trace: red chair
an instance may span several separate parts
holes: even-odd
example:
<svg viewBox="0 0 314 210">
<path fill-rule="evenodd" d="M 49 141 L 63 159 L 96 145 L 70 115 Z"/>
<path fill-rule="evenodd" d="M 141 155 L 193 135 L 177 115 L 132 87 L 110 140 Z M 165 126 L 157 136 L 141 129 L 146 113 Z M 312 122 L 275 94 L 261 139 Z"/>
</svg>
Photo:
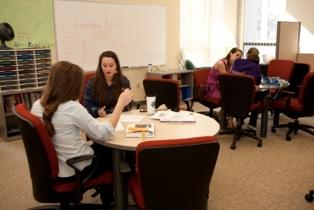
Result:
<svg viewBox="0 0 314 210">
<path fill-rule="evenodd" d="M 79 101 L 82 105 L 84 100 L 85 89 L 89 81 L 89 80 L 93 79 L 96 75 L 96 72 L 94 71 L 89 71 L 91 72 L 86 72 L 84 73 L 83 84 L 83 89 L 80 97 L 79 100 Z"/>
<path fill-rule="evenodd" d="M 232 117 L 236 118 L 237 123 L 236 128 L 229 130 L 220 132 L 220 134 L 225 134 L 234 133 L 233 142 L 231 146 L 231 150 L 236 148 L 236 143 L 240 138 L 243 135 L 250 137 L 258 141 L 257 146 L 260 147 L 262 146 L 262 139 L 257 136 L 255 131 L 249 129 L 247 130 L 241 128 L 244 122 L 244 119 L 248 117 L 250 112 L 253 111 L 259 112 L 263 106 L 263 102 L 261 101 L 254 103 L 255 91 L 255 81 L 254 77 L 248 75 L 240 74 L 221 74 L 218 78 L 220 87 L 221 97 L 221 107 L 226 117 Z"/>
<path fill-rule="evenodd" d="M 138 207 L 143 210 L 203 210 L 207 209 L 208 198 L 210 181 L 214 170 L 219 151 L 220 146 L 215 137 L 205 136 L 207 137 L 198 137 L 186 139 L 165 140 L 153 141 L 146 141 L 139 144 L 136 150 L 136 165 L 137 173 L 131 174 L 128 181 L 130 191 Z"/>
<path fill-rule="evenodd" d="M 286 127 L 289 129 L 286 135 L 286 140 L 292 140 L 290 135 L 293 131 L 296 135 L 298 130 L 302 130 L 314 136 L 314 126 L 308 125 L 303 124 L 299 123 L 299 118 L 305 117 L 309 117 L 314 115 L 314 98 L 313 100 L 314 92 L 314 72 L 310 72 L 306 74 L 303 80 L 301 88 L 298 93 L 298 97 L 290 97 L 294 94 L 292 91 L 291 95 L 274 101 L 272 104 L 272 108 L 274 111 L 274 116 L 273 121 L 272 132 L 276 132 L 276 128 Z M 279 117 L 280 113 L 282 113 L 290 118 L 294 120 L 294 122 L 290 122 L 286 124 L 279 124 Z"/>
<path fill-rule="evenodd" d="M 209 73 L 210 75 L 211 68 L 209 67 L 207 68 L 200 68 L 196 70 L 193 72 L 194 86 L 194 97 L 193 101 L 197 101 L 203 105 L 209 108 L 209 112 L 204 114 L 210 115 L 209 116 L 213 117 L 213 112 L 215 108 L 220 107 L 220 100 L 218 99 L 205 97 L 208 90 L 207 80 Z"/>
<path fill-rule="evenodd" d="M 280 78 L 285 80 L 290 81 L 294 68 L 294 61 L 281 59 L 273 59 L 275 60 L 271 60 L 268 66 L 267 72 L 267 76 L 270 77 L 280 77 Z"/>
<path fill-rule="evenodd" d="M 60 206 L 45 206 L 39 207 L 45 209 L 70 209 L 68 208 L 74 209 L 74 207 L 78 209 L 98 209 L 102 207 L 100 204 L 80 204 L 84 192 L 90 189 L 96 188 L 102 185 L 111 185 L 113 181 L 112 171 L 107 171 L 97 177 L 92 179 L 82 180 L 80 177 L 80 171 L 75 167 L 75 163 L 95 158 L 93 155 L 76 157 L 67 160 L 67 162 L 71 167 L 75 169 L 76 179 L 67 181 L 58 179 L 58 161 L 56 151 L 41 119 L 29 112 L 24 104 L 18 104 L 14 110 L 22 137 L 28 161 L 29 169 L 32 182 L 33 191 L 33 195 L 36 201 L 43 203 L 60 203 Z M 40 209 L 38 207 L 33 209 Z"/>
</svg>

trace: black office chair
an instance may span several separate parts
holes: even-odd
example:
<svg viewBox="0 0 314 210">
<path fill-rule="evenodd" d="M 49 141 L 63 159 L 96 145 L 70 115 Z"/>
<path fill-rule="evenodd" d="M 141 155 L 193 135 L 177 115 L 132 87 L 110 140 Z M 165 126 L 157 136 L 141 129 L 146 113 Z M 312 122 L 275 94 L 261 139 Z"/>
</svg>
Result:
<svg viewBox="0 0 314 210">
<path fill-rule="evenodd" d="M 207 210 L 207 206 L 210 182 L 215 166 L 219 151 L 220 146 L 215 137 L 208 136 L 199 137 L 183 139 L 152 141 L 146 141 L 139 144 L 136 150 L 136 165 L 137 171 L 131 175 L 128 182 L 130 191 L 138 207 L 142 210 Z"/>
<path fill-rule="evenodd" d="M 314 190 L 310 190 L 309 193 L 308 192 L 305 196 L 305 198 L 308 202 L 312 202 L 314 199 Z"/>
<path fill-rule="evenodd" d="M 299 91 L 302 84 L 304 78 L 306 74 L 310 71 L 310 67 L 309 64 L 303 63 L 296 63 L 294 64 L 294 68 L 292 74 L 292 75 L 289 81 L 289 85 L 285 90 L 292 92 L 294 92 L 294 93 L 295 98 L 298 94 L 298 90 Z"/>
<path fill-rule="evenodd" d="M 258 141 L 257 146 L 260 147 L 262 146 L 262 139 L 256 135 L 256 131 L 251 130 L 247 129 L 241 129 L 245 118 L 249 116 L 250 111 L 255 110 L 259 110 L 262 106 L 262 102 L 253 103 L 254 99 L 255 91 L 255 81 L 253 77 L 248 75 L 240 74 L 222 74 L 218 76 L 221 94 L 221 107 L 227 118 L 228 117 L 232 117 L 236 118 L 237 124 L 235 129 L 232 129 L 225 132 L 223 131 L 219 134 L 225 134 L 234 133 L 233 142 L 231 146 L 231 150 L 236 148 L 236 143 L 240 138 L 243 135 L 250 137 Z"/>
<path fill-rule="evenodd" d="M 180 91 L 179 84 L 177 80 L 168 79 L 152 78 L 146 78 L 143 80 L 143 84 L 146 96 L 156 96 L 156 99 L 155 106 L 158 107 L 163 104 L 169 109 L 173 110 L 174 111 L 179 111 L 180 109 Z M 189 105 L 189 101 L 185 101 L 187 107 L 185 108 L 189 111 L 191 110 Z"/>
<path fill-rule="evenodd" d="M 113 176 L 110 170 L 103 172 L 100 176 L 93 178 L 85 178 L 84 181 L 80 175 L 80 171 L 75 166 L 77 163 L 95 158 L 95 155 L 81 156 L 72 158 L 66 161 L 71 167 L 75 169 L 75 179 L 61 180 L 58 177 L 58 171 L 59 169 L 57 155 L 51 140 L 41 119 L 30 113 L 24 104 L 18 104 L 14 110 L 21 133 L 28 161 L 29 169 L 32 182 L 33 194 L 36 201 L 43 203 L 60 203 L 60 205 L 51 205 L 32 208 L 33 209 L 89 209 L 102 209 L 102 204 L 84 204 L 80 203 L 83 197 L 83 193 L 90 189 L 96 189 L 102 185 L 111 185 L 113 182 Z"/>
</svg>

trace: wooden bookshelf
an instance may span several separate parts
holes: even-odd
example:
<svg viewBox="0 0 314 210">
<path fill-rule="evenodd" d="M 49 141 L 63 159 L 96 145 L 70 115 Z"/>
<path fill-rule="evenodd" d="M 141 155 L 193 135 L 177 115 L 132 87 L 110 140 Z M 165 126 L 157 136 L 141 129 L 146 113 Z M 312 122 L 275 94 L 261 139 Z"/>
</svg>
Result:
<svg viewBox="0 0 314 210">
<path fill-rule="evenodd" d="M 168 79 L 178 80 L 180 89 L 181 91 L 181 100 L 189 100 L 193 98 L 193 71 L 185 70 L 166 70 L 168 71 L 163 71 L 147 72 L 147 77 L 165 78 Z"/>
<path fill-rule="evenodd" d="M 18 128 L 13 111 L 15 104 L 20 103 L 25 103 L 28 108 L 31 108 L 32 103 L 40 97 L 43 89 L 47 81 L 50 67 L 51 67 L 51 49 L 15 49 L 13 50 L 0 50 L 0 135 L 3 139 L 8 140 L 15 139 L 20 137 Z"/>
</svg>

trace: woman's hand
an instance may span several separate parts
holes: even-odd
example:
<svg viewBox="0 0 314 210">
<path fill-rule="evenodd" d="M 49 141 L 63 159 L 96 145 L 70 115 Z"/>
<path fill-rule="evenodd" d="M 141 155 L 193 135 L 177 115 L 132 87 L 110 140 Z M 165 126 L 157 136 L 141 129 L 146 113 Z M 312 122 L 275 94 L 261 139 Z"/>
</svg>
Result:
<svg viewBox="0 0 314 210">
<path fill-rule="evenodd" d="M 105 107 L 106 106 L 102 107 L 98 110 L 98 113 L 99 117 L 105 117 L 106 115 Z"/>
<path fill-rule="evenodd" d="M 118 101 L 112 114 L 108 121 L 110 122 L 113 127 L 116 127 L 117 123 L 118 123 L 119 119 L 124 107 L 129 104 L 132 100 L 133 98 L 133 94 L 131 90 L 129 89 L 125 89 L 120 95 L 118 99 Z"/>
<path fill-rule="evenodd" d="M 128 88 L 124 90 L 120 95 L 118 99 L 118 100 L 117 104 L 121 104 L 124 108 L 126 106 L 132 101 L 133 97 L 133 92 L 129 89 Z"/>
</svg>

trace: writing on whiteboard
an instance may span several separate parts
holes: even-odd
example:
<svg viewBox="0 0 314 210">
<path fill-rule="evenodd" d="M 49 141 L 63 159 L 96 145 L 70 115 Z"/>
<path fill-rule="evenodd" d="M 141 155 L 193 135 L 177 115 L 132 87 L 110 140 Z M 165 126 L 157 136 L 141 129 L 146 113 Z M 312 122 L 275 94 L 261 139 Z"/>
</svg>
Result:
<svg viewBox="0 0 314 210">
<path fill-rule="evenodd" d="M 97 66 L 99 55 L 104 51 L 111 50 L 116 52 L 120 59 L 121 66 L 145 66 L 149 63 L 158 64 L 165 64 L 166 38 L 165 8 L 162 6 L 109 4 L 98 2 L 68 1 L 54 0 L 55 29 L 56 33 L 57 55 L 58 60 L 67 60 L 75 63 L 81 66 L 85 71 L 95 70 Z"/>
</svg>

